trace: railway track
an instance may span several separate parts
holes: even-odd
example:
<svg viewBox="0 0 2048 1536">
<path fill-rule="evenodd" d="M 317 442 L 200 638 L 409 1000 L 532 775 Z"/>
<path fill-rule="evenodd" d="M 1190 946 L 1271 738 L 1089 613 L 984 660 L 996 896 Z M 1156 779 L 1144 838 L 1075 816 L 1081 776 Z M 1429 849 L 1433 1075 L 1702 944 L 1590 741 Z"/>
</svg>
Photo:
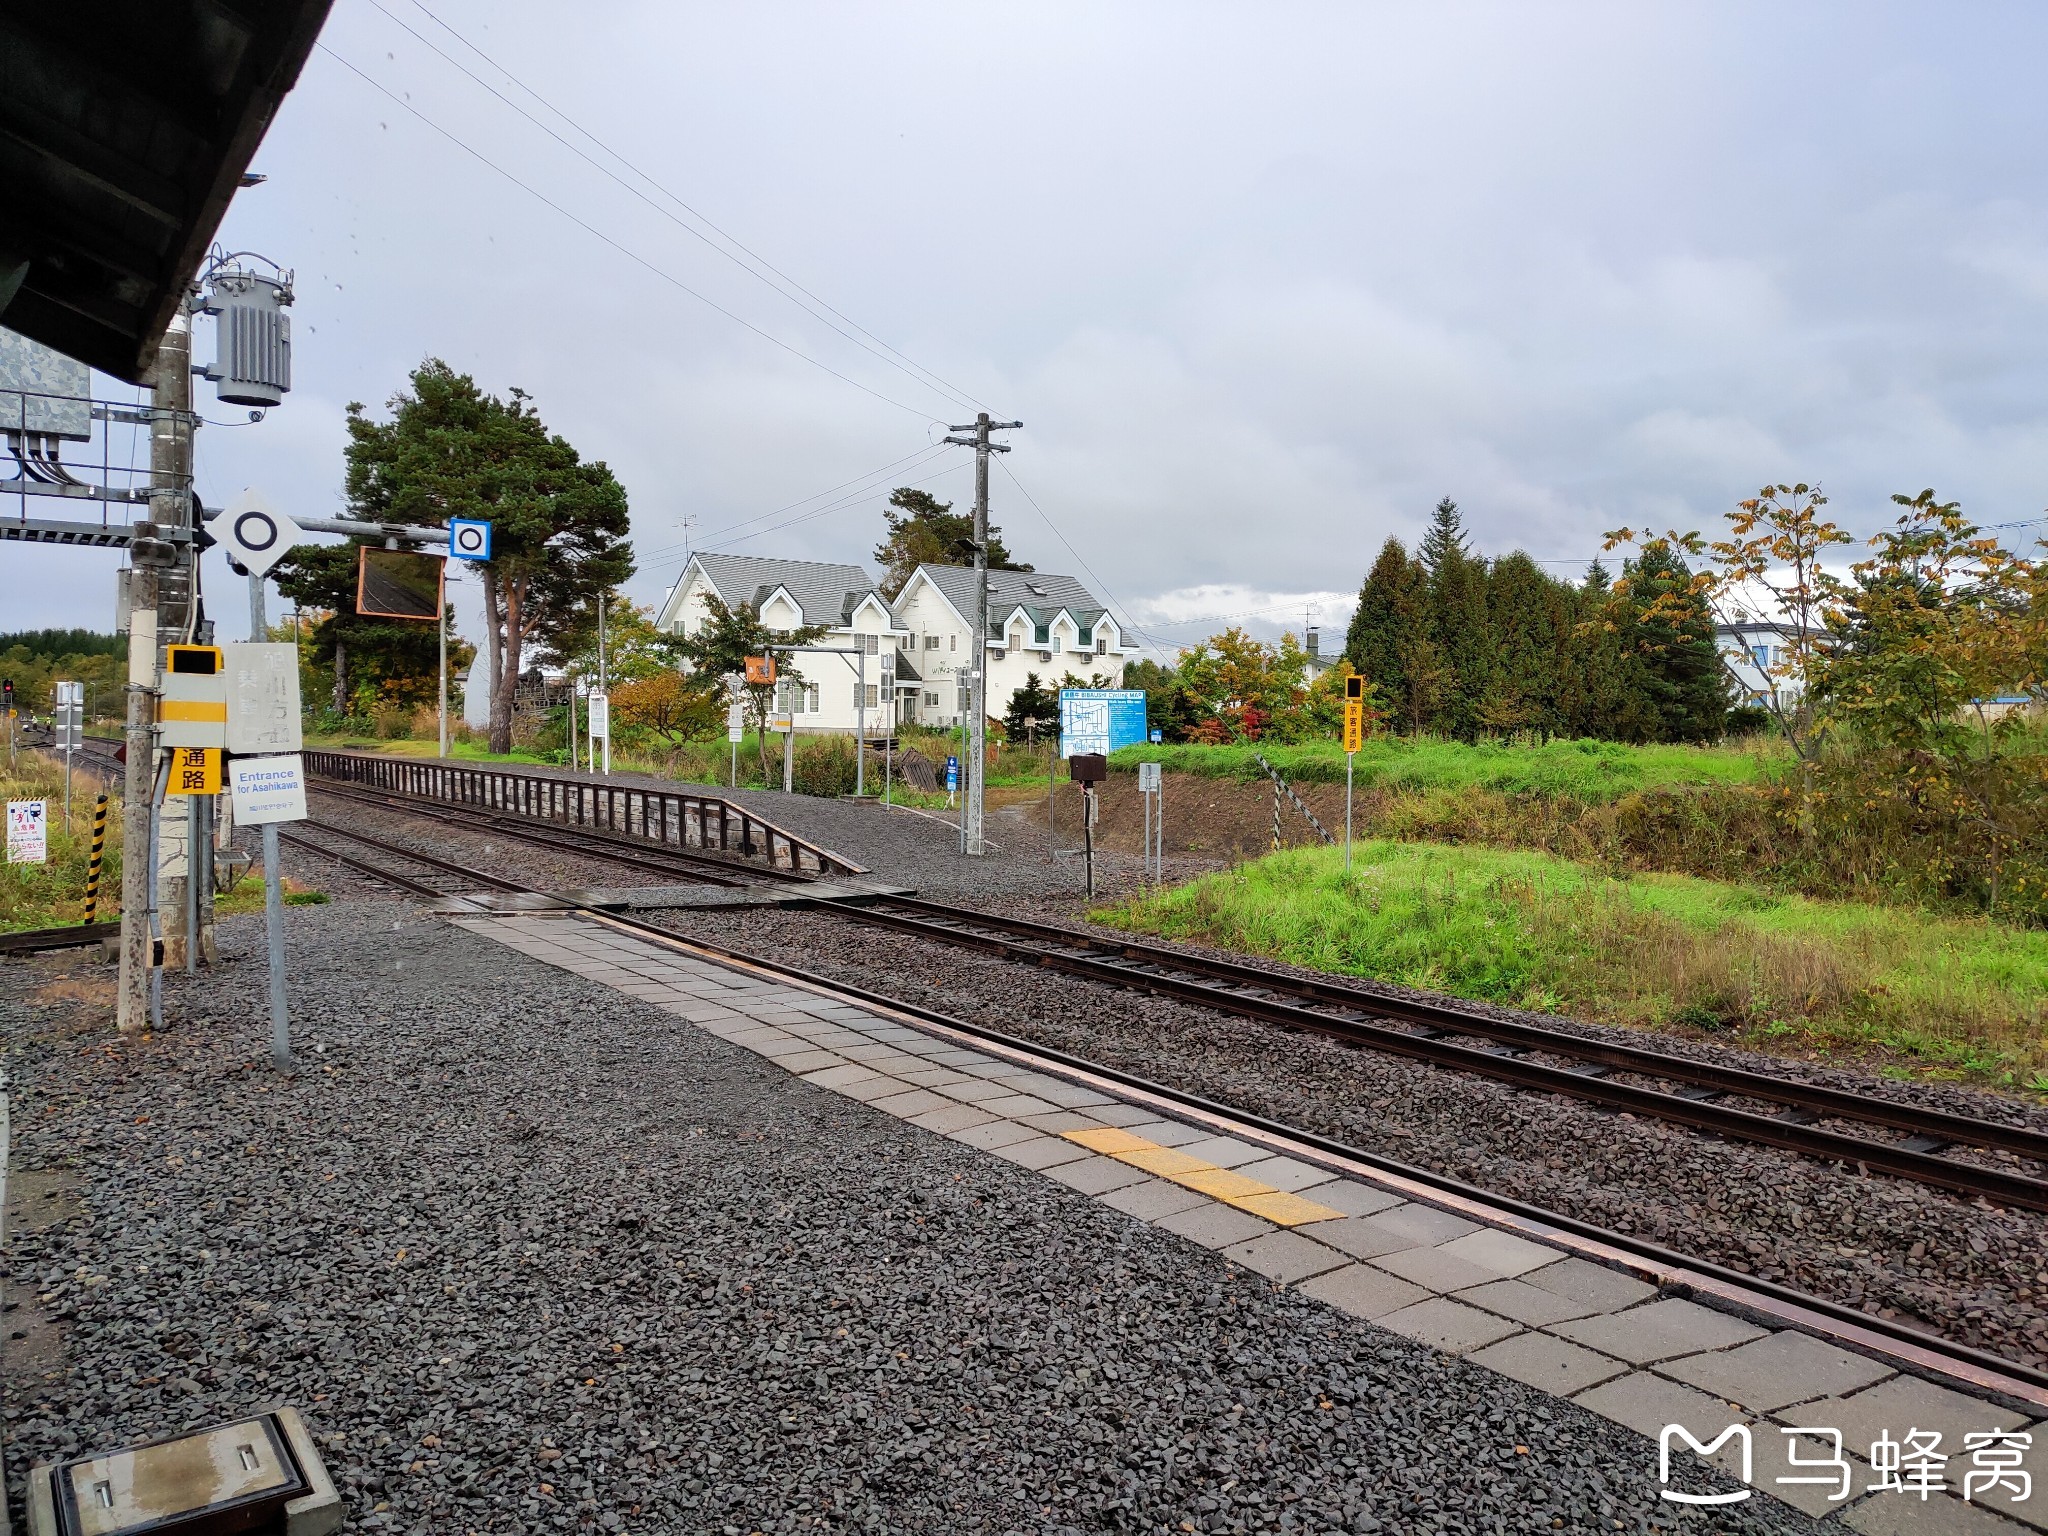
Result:
<svg viewBox="0 0 2048 1536">
<path fill-rule="evenodd" d="M 1453 1005 L 1397 997 L 1330 978 L 1309 978 L 1116 936 L 894 895 L 857 905 L 821 899 L 813 910 L 1151 995 L 1164 996 L 1256 1020 L 1665 1121 L 2000 1203 L 2048 1211 L 2048 1133 L 1910 1105 L 1485 1014 Z M 784 870 L 736 870 L 728 860 L 630 841 L 618 834 L 540 827 L 519 818 L 466 807 L 458 814 L 393 795 L 348 789 L 346 799 L 471 827 L 560 852 L 688 878 L 807 880 Z"/>
<path fill-rule="evenodd" d="M 1976 1387 L 2048 1402 L 2048 1372 L 1925 1331 L 1907 1322 L 1872 1313 L 1675 1251 L 1641 1238 L 1507 1197 L 1426 1167 L 1414 1165 L 983 1025 L 843 982 L 751 951 L 684 935 L 623 913 L 583 908 L 564 913 L 631 933 L 669 948 L 800 983 L 810 989 L 997 1049 L 1007 1056 L 1147 1103 L 1185 1111 L 1226 1135 L 1243 1130 L 1268 1143 L 1283 1141 L 1288 1152 L 1342 1171 L 1366 1169 L 1394 1176 L 1467 1212 L 1491 1216 L 1504 1226 L 1626 1264 L 1666 1288 L 1780 1323 Z M 502 890 L 532 890 L 518 883 L 325 823 L 311 824 L 364 848 Z M 397 888 L 442 899 L 448 892 L 354 850 L 339 850 L 293 833 L 290 839 Z"/>
</svg>

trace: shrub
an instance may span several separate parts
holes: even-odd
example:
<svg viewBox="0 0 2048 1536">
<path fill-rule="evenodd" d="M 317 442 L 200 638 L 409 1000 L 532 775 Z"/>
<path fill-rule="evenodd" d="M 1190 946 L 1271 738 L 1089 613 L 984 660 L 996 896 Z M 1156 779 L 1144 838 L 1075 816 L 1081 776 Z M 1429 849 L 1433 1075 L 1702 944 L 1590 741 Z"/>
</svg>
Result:
<svg viewBox="0 0 2048 1536">
<path fill-rule="evenodd" d="M 797 792 L 809 795 L 832 797 L 851 794 L 855 786 L 855 757 L 851 737 L 837 735 L 800 737 L 795 749 L 793 769 L 793 787 Z"/>
</svg>

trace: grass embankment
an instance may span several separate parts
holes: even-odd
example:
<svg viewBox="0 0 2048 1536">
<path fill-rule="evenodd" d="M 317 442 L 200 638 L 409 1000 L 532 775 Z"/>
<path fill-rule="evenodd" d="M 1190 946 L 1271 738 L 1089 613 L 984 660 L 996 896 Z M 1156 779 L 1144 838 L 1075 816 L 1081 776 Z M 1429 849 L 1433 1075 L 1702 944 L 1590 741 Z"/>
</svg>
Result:
<svg viewBox="0 0 2048 1536">
<path fill-rule="evenodd" d="M 1498 794 L 1544 796 L 1602 805 L 1630 792 L 1666 786 L 1746 783 L 1760 777 L 1783 753 L 1775 743 L 1760 740 L 1708 747 L 1685 745 L 1634 745 L 1586 740 L 1533 743 L 1466 743 L 1440 739 L 1381 736 L 1367 740 L 1355 758 L 1355 787 L 1404 792 L 1487 790 Z M 1158 761 L 1170 772 L 1253 781 L 1265 777 L 1255 758 L 1261 756 L 1292 781 L 1343 783 L 1346 757 L 1335 741 L 1251 746 L 1145 745 L 1123 748 L 1109 759 L 1113 771 L 1135 773 L 1138 762 Z"/>
<path fill-rule="evenodd" d="M 1616 878 L 1551 855 L 1525 851 L 1372 841 L 1358 845 L 1348 875 L 1339 849 L 1295 849 L 1096 913 L 1097 919 L 1123 928 L 1276 958 L 1304 966 L 1597 1021 L 1704 1030 L 1763 1047 L 1862 1052 L 1890 1071 L 1971 1079 L 2048 1093 L 2048 932 L 1859 903 L 1823 901 L 1668 873 Z"/>
<path fill-rule="evenodd" d="M 63 926 L 81 922 L 96 788 L 84 774 L 73 776 L 71 825 L 67 830 L 63 816 L 64 772 L 32 754 L 21 753 L 12 772 L 0 771 L 0 800 L 44 799 L 48 804 L 48 863 L 0 865 L 0 931 L 13 932 Z M 97 920 L 105 920 L 119 913 L 121 804 L 117 796 L 110 803 Z"/>
<path fill-rule="evenodd" d="M 417 758 L 438 758 L 438 740 L 390 739 L 371 736 L 306 733 L 303 746 L 309 750 L 339 750 L 385 754 Z M 502 754 L 493 753 L 476 741 L 451 740 L 449 756 L 452 760 L 486 763 L 512 763 L 540 766 L 560 766 L 561 754 L 544 754 L 517 750 Z"/>
</svg>

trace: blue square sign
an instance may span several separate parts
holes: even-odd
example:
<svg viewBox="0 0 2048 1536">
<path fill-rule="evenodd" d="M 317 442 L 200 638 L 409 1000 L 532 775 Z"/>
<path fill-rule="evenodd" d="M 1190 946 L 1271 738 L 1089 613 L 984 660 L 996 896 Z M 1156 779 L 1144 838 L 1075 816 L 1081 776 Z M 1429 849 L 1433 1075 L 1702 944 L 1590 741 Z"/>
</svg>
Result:
<svg viewBox="0 0 2048 1536">
<path fill-rule="evenodd" d="M 449 525 L 449 540 L 448 555 L 453 558 L 474 561 L 488 561 L 491 557 L 491 523 L 485 520 L 451 519 Z"/>
</svg>

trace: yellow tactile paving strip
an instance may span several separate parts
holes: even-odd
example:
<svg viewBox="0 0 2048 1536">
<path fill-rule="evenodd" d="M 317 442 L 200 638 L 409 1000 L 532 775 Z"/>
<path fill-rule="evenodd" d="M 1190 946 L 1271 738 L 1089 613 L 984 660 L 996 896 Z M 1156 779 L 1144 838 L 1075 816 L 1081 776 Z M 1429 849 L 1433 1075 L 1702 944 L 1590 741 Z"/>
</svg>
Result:
<svg viewBox="0 0 2048 1536">
<path fill-rule="evenodd" d="M 1343 1218 L 1341 1212 L 1118 1128 L 1103 1127 L 1073 1130 L 1063 1133 L 1068 1140 L 1276 1224 L 1290 1227 Z"/>
</svg>

